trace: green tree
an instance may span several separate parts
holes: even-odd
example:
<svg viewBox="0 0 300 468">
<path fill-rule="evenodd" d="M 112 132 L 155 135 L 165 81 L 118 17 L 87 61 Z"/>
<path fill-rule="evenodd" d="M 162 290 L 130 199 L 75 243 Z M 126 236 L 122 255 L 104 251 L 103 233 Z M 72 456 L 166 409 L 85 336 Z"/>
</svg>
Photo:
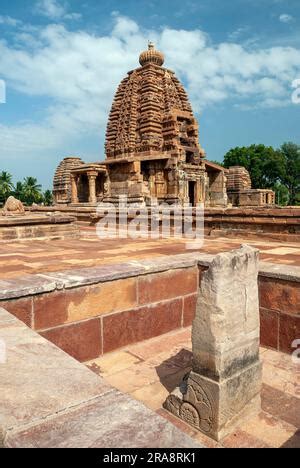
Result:
<svg viewBox="0 0 300 468">
<path fill-rule="evenodd" d="M 43 201 L 46 207 L 47 206 L 51 206 L 53 203 L 53 199 L 52 192 L 50 190 L 46 190 L 43 195 Z"/>
<path fill-rule="evenodd" d="M 282 179 L 284 171 L 284 158 L 281 152 L 271 147 L 267 147 L 261 144 L 259 145 L 252 145 L 249 147 L 238 147 L 230 150 L 224 157 L 224 165 L 227 169 L 231 166 L 244 166 L 249 171 L 253 188 L 272 188 L 276 183 Z"/>
<path fill-rule="evenodd" d="M 23 183 L 19 181 L 18 181 L 15 186 L 14 191 L 14 197 L 23 202 L 24 200 L 24 190 Z"/>
<path fill-rule="evenodd" d="M 226 168 L 237 165 L 243 166 L 249 171 L 253 188 L 270 188 L 274 190 L 276 194 L 276 203 L 283 205 L 293 205 L 300 204 L 300 146 L 293 143 L 284 143 L 279 150 L 261 145 L 252 145 L 248 147 L 239 147 L 231 149 L 224 157 L 224 165 Z"/>
<path fill-rule="evenodd" d="M 38 183 L 36 178 L 32 177 L 27 177 L 24 179 L 23 188 L 23 194 L 24 202 L 29 205 L 31 205 L 34 203 L 41 203 L 43 200 L 43 196 L 41 190 L 41 185 L 39 184 Z"/>
<path fill-rule="evenodd" d="M 275 202 L 277 205 L 286 206 L 288 205 L 289 201 L 289 191 L 287 187 L 280 182 L 277 182 L 272 188 L 275 192 Z"/>
<path fill-rule="evenodd" d="M 228 168 L 232 166 L 241 166 L 245 167 L 249 172 L 250 168 L 250 155 L 249 148 L 245 147 L 236 147 L 231 149 L 225 154 L 223 163 L 225 168 Z"/>
<path fill-rule="evenodd" d="M 6 200 L 12 193 L 14 188 L 12 180 L 12 175 L 5 171 L 2 171 L 0 175 L 0 200 L 3 204 Z"/>
<path fill-rule="evenodd" d="M 300 204 L 300 146 L 293 143 L 289 142 L 283 144 L 280 149 L 280 153 L 281 153 L 284 159 L 284 174 L 282 178 L 282 183 L 288 188 L 289 194 L 289 204 L 292 205 Z"/>
</svg>

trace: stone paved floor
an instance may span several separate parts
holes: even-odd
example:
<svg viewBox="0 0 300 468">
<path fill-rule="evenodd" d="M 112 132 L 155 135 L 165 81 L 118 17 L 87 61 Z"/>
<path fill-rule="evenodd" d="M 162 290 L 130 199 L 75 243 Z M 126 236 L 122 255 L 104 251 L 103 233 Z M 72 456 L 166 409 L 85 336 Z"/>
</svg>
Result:
<svg viewBox="0 0 300 468">
<path fill-rule="evenodd" d="M 156 256 L 162 256 L 190 252 L 194 249 L 186 250 L 186 241 L 179 239 L 147 240 L 113 239 L 99 240 L 95 235 L 95 229 L 84 227 L 82 231 L 82 239 L 78 240 L 52 241 L 30 241 L 10 243 L 0 243 L 0 279 L 8 279 L 27 274 L 32 274 L 66 270 L 73 268 L 98 266 L 103 264 L 118 263 L 131 259 L 152 258 Z M 195 250 L 213 254 L 239 247 L 243 243 L 252 244 L 261 250 L 261 260 L 273 263 L 281 263 L 287 265 L 300 265 L 300 244 L 275 241 L 260 240 L 217 238 L 219 239 L 206 239 L 202 248 Z"/>
<path fill-rule="evenodd" d="M 171 415 L 162 408 L 162 404 L 169 393 L 180 383 L 181 379 L 190 368 L 191 362 L 191 330 L 188 328 L 155 338 L 138 344 L 132 345 L 116 352 L 108 354 L 101 358 L 86 363 L 91 370 L 102 376 L 112 385 L 124 392 L 141 401 L 147 406 L 169 420 L 185 432 L 208 447 L 261 448 L 300 448 L 300 365 L 293 364 L 290 356 L 261 348 L 261 357 L 263 365 L 262 411 L 258 416 L 243 424 L 219 443 L 213 441 Z"/>
</svg>

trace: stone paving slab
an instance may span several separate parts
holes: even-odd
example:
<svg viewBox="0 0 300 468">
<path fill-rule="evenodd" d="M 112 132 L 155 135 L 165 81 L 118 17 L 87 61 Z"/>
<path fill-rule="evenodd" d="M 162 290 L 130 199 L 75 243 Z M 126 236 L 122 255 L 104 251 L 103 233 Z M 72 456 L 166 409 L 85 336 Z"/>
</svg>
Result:
<svg viewBox="0 0 300 468">
<path fill-rule="evenodd" d="M 276 264 L 265 262 L 260 262 L 259 271 L 260 276 L 264 276 L 269 277 L 291 281 L 300 282 L 300 267 L 292 265 Z"/>
<path fill-rule="evenodd" d="M 46 278 L 41 275 L 25 275 L 17 279 L 13 279 L 5 281 L 0 281 L 0 300 L 5 299 L 9 299 L 18 297 L 22 297 L 54 291 L 56 289 L 60 289 L 64 286 L 56 280 L 52 278 Z"/>
<path fill-rule="evenodd" d="M 48 242 L 41 241 L 19 242 L 8 244 L 0 244 L 0 280 L 6 280 L 26 275 L 39 274 L 50 274 L 72 269 L 87 268 L 92 268 L 100 266 L 140 261 L 151 257 L 154 261 L 158 258 L 162 259 L 172 255 L 195 253 L 214 255 L 220 252 L 237 248 L 243 243 L 252 245 L 261 251 L 260 259 L 265 262 L 290 266 L 300 266 L 300 243 L 262 240 L 217 238 L 217 239 L 206 238 L 202 247 L 190 243 L 191 250 L 187 249 L 186 239 L 179 239 L 175 238 L 154 240 L 150 239 L 98 239 L 95 234 L 95 228 L 84 227 L 81 239 L 59 240 Z"/>
<path fill-rule="evenodd" d="M 54 413 L 64 411 L 85 401 L 93 399 L 112 391 L 111 387 L 61 350 L 28 328 L 21 322 L 0 308 L 0 338 L 6 347 L 6 362 L 0 364 L 0 447 L 7 432 L 14 428 L 43 419 Z"/>
<path fill-rule="evenodd" d="M 156 258 L 134 259 L 120 263 L 105 264 L 87 268 L 81 268 L 67 269 L 63 271 L 46 272 L 38 274 L 26 275 L 6 280 L 0 280 L 0 300 L 5 300 L 35 295 L 50 292 L 57 290 L 68 289 L 85 286 L 149 274 L 162 272 L 174 269 L 179 269 L 191 267 L 197 265 L 205 267 L 209 266 L 215 255 L 199 252 L 186 252 L 175 255 L 167 256 L 159 256 Z M 277 265 L 263 261 L 259 262 L 259 275 L 271 278 L 283 279 L 287 281 L 300 282 L 300 267 L 281 264 Z"/>
<path fill-rule="evenodd" d="M 7 446 L 11 448 L 21 447 L 26 448 L 102 448 L 201 448 L 200 443 L 194 441 L 187 435 L 183 433 L 170 423 L 127 395 L 114 391 L 67 414 L 59 415 L 53 419 L 15 434 L 10 434 L 7 439 Z"/>
</svg>

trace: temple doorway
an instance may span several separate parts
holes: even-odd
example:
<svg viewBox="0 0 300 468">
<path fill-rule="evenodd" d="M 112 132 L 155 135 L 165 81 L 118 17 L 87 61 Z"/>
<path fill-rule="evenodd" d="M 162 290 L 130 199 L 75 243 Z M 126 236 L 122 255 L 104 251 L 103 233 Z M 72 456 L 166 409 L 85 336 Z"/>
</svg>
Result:
<svg viewBox="0 0 300 468">
<path fill-rule="evenodd" d="M 196 204 L 196 181 L 188 181 L 188 189 L 189 203 L 193 206 L 197 205 Z"/>
<path fill-rule="evenodd" d="M 78 183 L 78 199 L 79 203 L 88 203 L 89 199 L 89 191 L 88 178 L 86 174 L 80 174 L 79 180 Z"/>
</svg>

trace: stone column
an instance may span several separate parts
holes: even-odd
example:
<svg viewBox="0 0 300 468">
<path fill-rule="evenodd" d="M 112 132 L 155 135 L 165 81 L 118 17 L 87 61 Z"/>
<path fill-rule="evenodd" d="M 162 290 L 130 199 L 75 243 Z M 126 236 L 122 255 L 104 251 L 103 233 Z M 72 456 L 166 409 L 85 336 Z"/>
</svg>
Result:
<svg viewBox="0 0 300 468">
<path fill-rule="evenodd" d="M 91 203 L 95 203 L 97 202 L 96 191 L 96 183 L 97 173 L 88 173 L 89 187 L 89 202 Z"/>
<path fill-rule="evenodd" d="M 77 183 L 78 177 L 75 175 L 71 175 L 71 202 L 73 203 L 77 203 L 79 202 L 78 197 L 78 190 Z"/>
<path fill-rule="evenodd" d="M 193 363 L 192 371 L 187 375 L 180 387 L 170 394 L 164 405 L 168 410 L 208 436 L 220 440 L 229 433 L 246 418 L 254 415 L 260 411 L 261 367 L 259 359 L 259 309 L 257 280 L 258 274 L 258 251 L 248 246 L 244 246 L 238 250 L 217 255 L 208 270 L 203 273 L 198 298 L 196 315 L 192 329 Z"/>
</svg>

